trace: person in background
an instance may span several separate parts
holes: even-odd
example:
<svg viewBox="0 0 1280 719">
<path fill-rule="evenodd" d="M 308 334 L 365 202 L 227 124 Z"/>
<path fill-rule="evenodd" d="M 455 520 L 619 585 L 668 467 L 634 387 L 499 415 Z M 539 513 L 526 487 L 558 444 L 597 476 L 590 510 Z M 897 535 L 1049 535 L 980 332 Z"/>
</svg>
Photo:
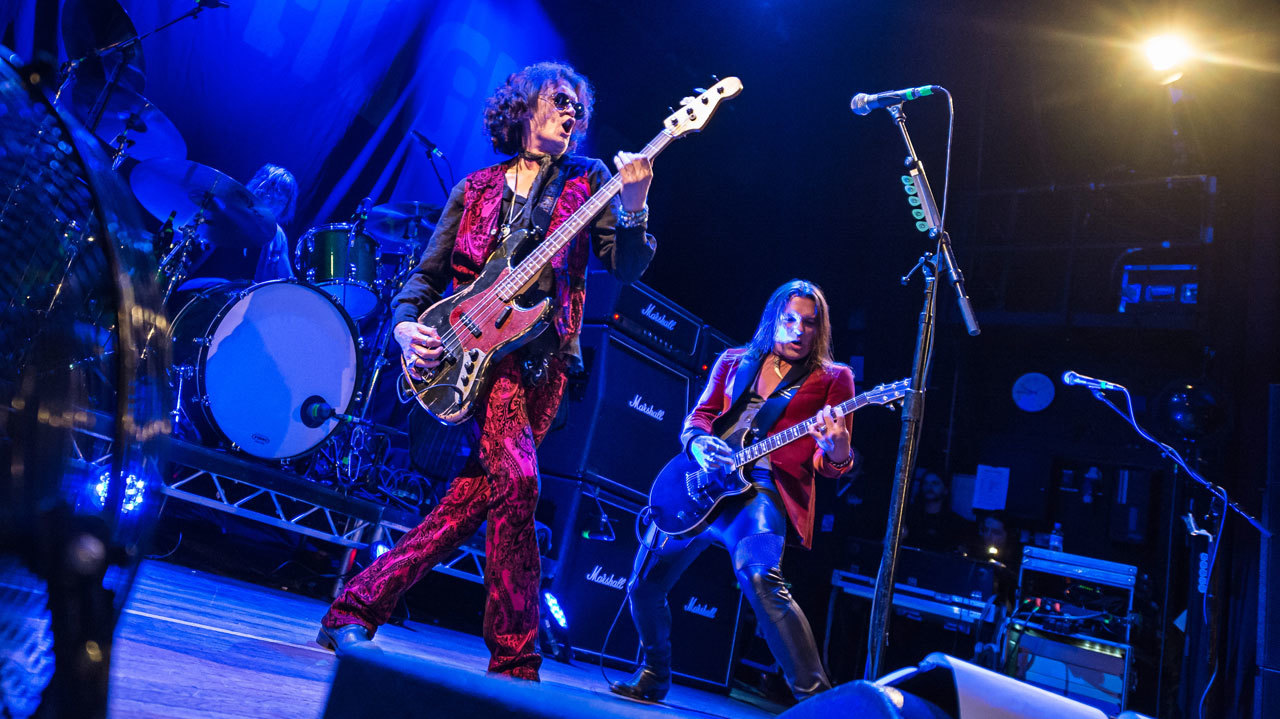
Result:
<svg viewBox="0 0 1280 719">
<path fill-rule="evenodd" d="M 294 174 L 275 164 L 264 164 L 255 173 L 246 186 L 260 204 L 274 216 L 276 228 L 274 236 L 259 249 L 212 246 L 194 262 L 188 277 L 202 281 L 185 285 L 183 290 L 207 286 L 209 280 L 250 280 L 257 283 L 278 279 L 291 278 L 294 274 L 289 256 L 289 242 L 282 226 L 291 220 L 296 207 L 298 187 Z"/>
<path fill-rule="evenodd" d="M 904 520 L 902 543 L 922 550 L 945 553 L 963 550 L 973 531 L 971 524 L 951 509 L 949 501 L 950 494 L 948 485 L 938 473 L 923 467 L 916 469 L 912 503 L 908 506 Z"/>
</svg>

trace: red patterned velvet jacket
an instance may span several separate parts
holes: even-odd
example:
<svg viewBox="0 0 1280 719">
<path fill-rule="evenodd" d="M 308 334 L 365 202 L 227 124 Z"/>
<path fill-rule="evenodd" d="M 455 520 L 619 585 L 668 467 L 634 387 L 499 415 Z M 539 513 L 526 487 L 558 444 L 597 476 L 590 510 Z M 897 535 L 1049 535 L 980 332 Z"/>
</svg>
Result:
<svg viewBox="0 0 1280 719">
<path fill-rule="evenodd" d="M 807 435 L 769 454 L 775 482 L 796 539 L 806 548 L 812 548 L 815 496 L 814 473 L 833 478 L 843 473 L 831 467 L 814 440 Z M 747 356 L 745 348 L 731 348 L 719 357 L 697 405 L 686 418 L 681 438 L 686 451 L 695 437 L 712 433 L 713 422 L 726 412 L 756 378 L 760 361 Z M 773 435 L 815 415 L 825 406 L 837 404 L 854 397 L 854 382 L 851 370 L 843 364 L 833 364 L 825 368 L 813 371 L 805 378 L 768 434 Z M 852 415 L 845 420 L 852 427 Z"/>
<path fill-rule="evenodd" d="M 506 173 L 514 160 L 510 160 L 473 172 L 455 186 L 420 263 L 392 302 L 395 323 L 415 320 L 420 313 L 443 296 L 451 281 L 456 287 L 474 281 L 500 240 L 499 231 Z M 641 228 L 615 228 L 620 202 L 616 196 L 582 232 L 556 254 L 550 264 L 553 275 L 553 323 L 559 338 L 559 351 L 577 358 L 579 354 L 577 340 L 581 328 L 588 250 L 593 251 L 609 271 L 626 283 L 638 279 L 653 257 L 656 244 Z M 569 174 L 553 209 L 548 229 L 548 236 L 593 195 L 612 175 L 601 160 L 576 156 L 564 156 L 553 161 L 534 185 L 529 202 L 535 202 L 545 187 L 560 173 Z M 532 205 L 523 216 L 532 217 Z"/>
</svg>

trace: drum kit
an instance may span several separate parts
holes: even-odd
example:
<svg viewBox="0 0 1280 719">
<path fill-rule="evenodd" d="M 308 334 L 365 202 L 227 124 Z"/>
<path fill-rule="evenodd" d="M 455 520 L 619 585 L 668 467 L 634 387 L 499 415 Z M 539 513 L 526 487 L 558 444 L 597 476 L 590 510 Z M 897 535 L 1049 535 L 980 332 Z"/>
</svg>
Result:
<svg viewBox="0 0 1280 719">
<path fill-rule="evenodd" d="M 440 206 L 411 200 L 369 207 L 367 200 L 348 221 L 313 227 L 298 240 L 292 254 L 292 277 L 263 282 L 189 277 L 197 259 L 213 249 L 259 251 L 279 233 L 273 209 L 246 186 L 218 170 L 186 159 L 187 146 L 176 126 L 143 95 L 145 71 L 139 38 L 127 14 L 112 0 L 66 0 L 61 30 L 70 61 L 54 102 L 75 116 L 107 147 L 115 169 L 126 177 L 138 204 L 160 224 L 153 240 L 170 328 L 174 364 L 169 373 L 176 401 L 171 414 L 177 435 L 285 466 L 319 453 L 323 445 L 341 443 L 349 453 L 381 444 L 360 433 L 375 432 L 368 408 L 391 346 L 391 297 L 404 285 L 439 216 Z M 369 467 L 369 457 L 332 458 L 323 464 L 347 487 L 359 480 L 350 467 Z M 198 15 L 204 3 L 182 17 Z"/>
</svg>

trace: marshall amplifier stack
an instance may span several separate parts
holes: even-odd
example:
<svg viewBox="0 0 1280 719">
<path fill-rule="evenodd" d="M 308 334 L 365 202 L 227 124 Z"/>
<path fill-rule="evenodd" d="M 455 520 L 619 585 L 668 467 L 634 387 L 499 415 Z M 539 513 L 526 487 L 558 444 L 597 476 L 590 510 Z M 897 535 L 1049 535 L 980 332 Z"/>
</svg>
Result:
<svg viewBox="0 0 1280 719">
<path fill-rule="evenodd" d="M 582 482 L 574 482 L 578 492 L 567 538 L 562 544 L 551 589 L 565 615 L 570 643 L 577 655 L 604 656 L 631 668 L 639 659 L 639 641 L 626 602 L 626 586 L 639 545 L 635 532 L 637 505 L 610 496 Z M 673 673 L 687 682 L 727 689 L 730 683 L 742 598 L 726 550 L 712 545 L 695 560 L 667 596 L 672 617 Z M 547 476 L 543 483 L 561 489 L 569 481 Z M 617 618 L 606 648 L 604 638 Z"/>
</svg>

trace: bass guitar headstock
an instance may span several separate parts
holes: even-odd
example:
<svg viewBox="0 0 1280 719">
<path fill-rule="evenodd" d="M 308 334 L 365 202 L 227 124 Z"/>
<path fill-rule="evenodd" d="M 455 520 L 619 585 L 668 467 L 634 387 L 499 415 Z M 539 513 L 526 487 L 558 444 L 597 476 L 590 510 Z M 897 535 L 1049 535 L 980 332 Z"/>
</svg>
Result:
<svg viewBox="0 0 1280 719">
<path fill-rule="evenodd" d="M 718 80 L 712 87 L 701 91 L 696 97 L 686 97 L 681 100 L 680 108 L 673 111 L 664 121 L 664 130 L 674 138 L 680 138 L 687 134 L 700 131 L 705 125 L 722 101 L 733 98 L 741 92 L 743 87 L 741 81 L 734 76 Z"/>
</svg>

